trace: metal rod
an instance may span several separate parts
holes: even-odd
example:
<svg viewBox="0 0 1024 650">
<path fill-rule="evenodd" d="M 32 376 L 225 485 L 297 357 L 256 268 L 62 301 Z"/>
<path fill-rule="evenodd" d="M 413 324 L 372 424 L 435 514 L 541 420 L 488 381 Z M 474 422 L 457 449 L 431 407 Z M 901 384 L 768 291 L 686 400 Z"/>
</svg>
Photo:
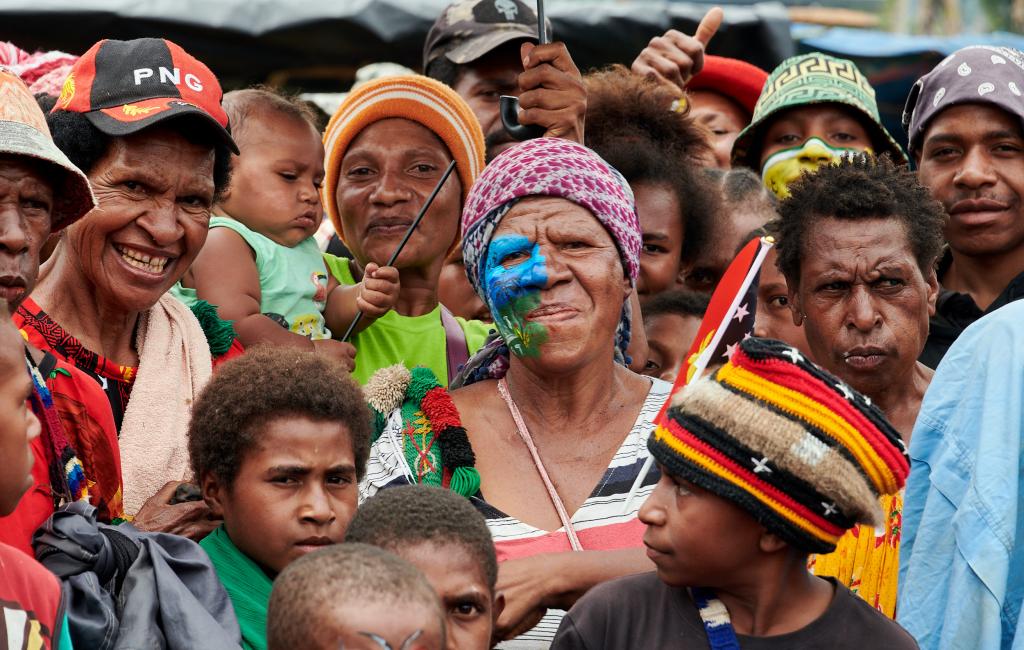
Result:
<svg viewBox="0 0 1024 650">
<path fill-rule="evenodd" d="M 438 182 L 413 221 L 405 233 L 401 241 L 385 265 L 386 266 L 393 266 L 393 265 L 423 218 L 436 197 L 455 168 L 456 163 L 454 158 L 449 164 L 444 173 Z M 353 334 L 355 328 L 363 317 L 363 312 L 359 310 L 341 340 L 343 342 L 347 342 Z"/>
<path fill-rule="evenodd" d="M 547 30 L 545 17 L 544 0 L 537 0 L 538 33 L 539 44 L 546 44 L 550 42 Z"/>
</svg>

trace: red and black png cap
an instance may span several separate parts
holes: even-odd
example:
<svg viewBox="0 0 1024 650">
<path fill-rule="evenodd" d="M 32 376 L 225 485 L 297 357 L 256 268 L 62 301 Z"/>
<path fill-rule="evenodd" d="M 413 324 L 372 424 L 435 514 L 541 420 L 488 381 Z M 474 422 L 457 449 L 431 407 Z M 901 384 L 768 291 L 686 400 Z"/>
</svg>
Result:
<svg viewBox="0 0 1024 650">
<path fill-rule="evenodd" d="M 104 40 L 97 43 L 77 61 L 63 85 L 61 93 L 53 109 L 84 113 L 95 127 L 108 135 L 119 136 L 131 134 L 167 119 L 184 115 L 194 115 L 206 120 L 236 154 L 237 148 L 228 131 L 228 118 L 221 105 L 222 90 L 217 79 L 210 69 L 173 42 L 164 39 L 145 38 L 128 41 Z"/>
</svg>

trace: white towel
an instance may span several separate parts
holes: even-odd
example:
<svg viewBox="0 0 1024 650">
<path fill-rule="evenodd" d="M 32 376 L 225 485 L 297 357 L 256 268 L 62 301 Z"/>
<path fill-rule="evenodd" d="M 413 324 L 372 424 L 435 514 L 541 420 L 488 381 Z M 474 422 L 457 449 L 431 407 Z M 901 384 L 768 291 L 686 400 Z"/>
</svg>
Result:
<svg viewBox="0 0 1024 650">
<path fill-rule="evenodd" d="M 123 480 L 123 498 L 126 514 L 135 515 L 146 500 L 158 491 L 167 481 L 188 480 L 191 474 L 187 443 L 187 430 L 193 402 L 212 375 L 212 358 L 205 335 L 198 321 L 189 308 L 167 293 L 147 312 L 140 317 L 136 340 L 139 357 L 138 371 L 123 420 L 119 439 Z"/>
</svg>

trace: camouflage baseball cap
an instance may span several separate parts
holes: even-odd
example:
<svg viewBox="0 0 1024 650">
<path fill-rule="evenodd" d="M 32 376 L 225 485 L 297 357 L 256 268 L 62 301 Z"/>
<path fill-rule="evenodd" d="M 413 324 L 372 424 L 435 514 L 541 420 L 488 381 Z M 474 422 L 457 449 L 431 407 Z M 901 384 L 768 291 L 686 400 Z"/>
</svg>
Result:
<svg viewBox="0 0 1024 650">
<path fill-rule="evenodd" d="M 514 40 L 527 39 L 536 42 L 538 38 L 538 19 L 534 8 L 519 0 L 459 0 L 445 8 L 428 33 L 425 44 L 423 58 L 423 69 L 425 73 L 433 61 L 444 56 L 457 65 L 463 65 L 476 60 L 500 46 Z"/>
</svg>

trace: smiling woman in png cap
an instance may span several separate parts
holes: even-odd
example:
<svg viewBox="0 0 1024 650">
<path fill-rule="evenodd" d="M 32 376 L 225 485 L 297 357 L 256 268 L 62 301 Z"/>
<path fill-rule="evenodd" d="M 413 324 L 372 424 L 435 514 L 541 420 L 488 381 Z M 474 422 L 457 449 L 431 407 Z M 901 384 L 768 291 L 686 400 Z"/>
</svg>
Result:
<svg viewBox="0 0 1024 650">
<path fill-rule="evenodd" d="M 47 117 L 56 144 L 87 176 L 99 206 L 63 232 L 54 254 L 44 267 L 35 293 L 21 305 L 16 318 L 33 345 L 73 363 L 104 387 L 119 434 L 125 510 L 144 528 L 159 510 L 159 528 L 184 533 L 178 525 L 200 516 L 198 507 L 180 506 L 171 517 L 161 506 L 167 503 L 176 486 L 164 482 L 184 480 L 188 473 L 185 434 L 190 406 L 218 360 L 241 352 L 232 330 L 209 310 L 195 314 L 165 293 L 183 275 L 205 241 L 211 205 L 227 183 L 230 150 L 235 149 L 226 128 L 219 84 L 207 67 L 167 40 L 140 39 L 132 41 L 101 40 L 82 57 L 69 75 L 57 104 Z M 141 505 L 156 494 L 152 511 L 140 512 Z M 126 60 L 138 68 L 127 71 Z"/>
</svg>

